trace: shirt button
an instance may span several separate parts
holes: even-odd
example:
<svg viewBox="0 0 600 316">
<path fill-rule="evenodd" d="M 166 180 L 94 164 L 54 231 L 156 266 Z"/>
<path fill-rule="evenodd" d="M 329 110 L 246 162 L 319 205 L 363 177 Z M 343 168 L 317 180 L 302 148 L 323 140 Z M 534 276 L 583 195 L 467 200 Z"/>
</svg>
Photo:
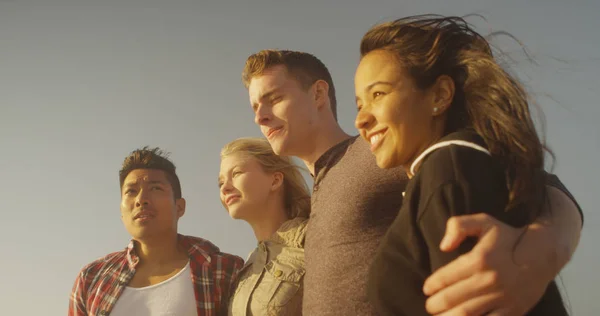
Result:
<svg viewBox="0 0 600 316">
<path fill-rule="evenodd" d="M 282 271 L 280 270 L 276 270 L 274 273 L 274 274 L 276 277 L 280 277 L 282 275 Z"/>
</svg>

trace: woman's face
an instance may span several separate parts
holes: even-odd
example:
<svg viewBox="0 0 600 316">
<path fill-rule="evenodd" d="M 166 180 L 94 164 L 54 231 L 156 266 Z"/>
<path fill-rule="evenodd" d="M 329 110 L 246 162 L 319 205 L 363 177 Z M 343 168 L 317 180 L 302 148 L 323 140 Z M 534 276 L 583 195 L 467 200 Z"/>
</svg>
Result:
<svg viewBox="0 0 600 316">
<path fill-rule="evenodd" d="M 229 213 L 231 217 L 235 219 L 249 220 L 260 218 L 261 214 L 266 208 L 268 199 L 274 190 L 274 185 L 277 181 L 274 173 L 265 172 L 262 167 L 256 159 L 248 155 L 240 154 L 234 154 L 222 158 L 220 168 L 219 178 L 220 198 L 222 203 Z"/>
<path fill-rule="evenodd" d="M 443 121 L 436 118 L 444 109 L 439 100 L 440 96 L 448 98 L 439 92 L 437 83 L 431 88 L 424 90 L 418 89 L 414 81 L 397 60 L 390 52 L 380 50 L 371 52 L 362 58 L 355 75 L 355 90 L 358 109 L 355 125 L 364 139 L 371 144 L 371 151 L 376 157 L 377 165 L 381 168 L 391 168 L 399 166 L 408 167 L 420 153 L 439 137 L 443 129 Z"/>
</svg>

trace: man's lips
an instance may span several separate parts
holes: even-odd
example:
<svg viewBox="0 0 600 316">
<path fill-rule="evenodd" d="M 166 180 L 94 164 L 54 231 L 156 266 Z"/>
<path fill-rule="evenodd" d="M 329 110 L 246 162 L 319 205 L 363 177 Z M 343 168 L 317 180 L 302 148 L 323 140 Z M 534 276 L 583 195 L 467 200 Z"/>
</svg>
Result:
<svg viewBox="0 0 600 316">
<path fill-rule="evenodd" d="M 155 217 L 154 212 L 144 210 L 139 212 L 133 217 L 134 220 L 141 219 L 146 219 L 153 218 Z"/>
<path fill-rule="evenodd" d="M 272 128 L 268 129 L 267 134 L 267 138 L 270 138 L 276 133 L 283 129 L 283 127 L 275 127 L 277 128 Z"/>
</svg>

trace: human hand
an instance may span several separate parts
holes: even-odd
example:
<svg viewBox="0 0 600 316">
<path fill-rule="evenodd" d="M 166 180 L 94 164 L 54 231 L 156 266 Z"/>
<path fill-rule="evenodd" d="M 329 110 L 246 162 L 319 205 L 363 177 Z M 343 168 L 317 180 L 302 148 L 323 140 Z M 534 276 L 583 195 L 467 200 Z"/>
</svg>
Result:
<svg viewBox="0 0 600 316">
<path fill-rule="evenodd" d="M 515 228 L 501 222 L 486 213 L 453 217 L 448 220 L 446 233 L 440 245 L 441 251 L 453 251 L 468 237 L 476 237 L 480 239 L 471 251 L 462 255 L 450 263 L 434 272 L 425 282 L 423 290 L 425 294 L 430 296 L 426 303 L 426 310 L 433 315 L 491 315 L 495 316 L 506 315 L 523 315 L 537 303 L 558 271 L 552 264 L 556 261 L 553 240 L 543 240 L 544 234 L 538 231 L 548 228 L 535 223 L 526 228 Z"/>
</svg>

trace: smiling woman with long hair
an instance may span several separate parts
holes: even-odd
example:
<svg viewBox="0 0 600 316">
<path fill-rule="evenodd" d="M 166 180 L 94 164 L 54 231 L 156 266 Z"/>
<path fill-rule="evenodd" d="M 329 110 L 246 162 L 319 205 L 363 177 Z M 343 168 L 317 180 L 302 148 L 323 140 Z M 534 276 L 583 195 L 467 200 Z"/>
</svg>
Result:
<svg viewBox="0 0 600 316">
<path fill-rule="evenodd" d="M 544 149 L 530 114 L 527 92 L 518 81 L 499 66 L 486 39 L 473 30 L 463 19 L 458 17 L 416 16 L 377 25 L 367 32 L 361 43 L 361 60 L 356 73 L 355 84 L 358 110 L 356 125 L 362 136 L 369 141 L 379 167 L 388 168 L 403 166 L 411 179 L 406 189 L 402 207 L 395 221 L 383 239 L 371 269 L 369 284 L 370 298 L 382 315 L 426 315 L 425 304 L 426 298 L 422 291 L 424 281 L 435 270 L 470 250 L 474 244 L 473 240 L 463 243 L 456 252 L 444 253 L 439 248 L 449 217 L 470 212 L 485 212 L 512 226 L 523 227 L 538 217 L 546 200 L 546 174 L 544 170 Z M 552 282 L 539 303 L 530 311 L 530 315 L 566 315 L 557 286 Z"/>
</svg>

